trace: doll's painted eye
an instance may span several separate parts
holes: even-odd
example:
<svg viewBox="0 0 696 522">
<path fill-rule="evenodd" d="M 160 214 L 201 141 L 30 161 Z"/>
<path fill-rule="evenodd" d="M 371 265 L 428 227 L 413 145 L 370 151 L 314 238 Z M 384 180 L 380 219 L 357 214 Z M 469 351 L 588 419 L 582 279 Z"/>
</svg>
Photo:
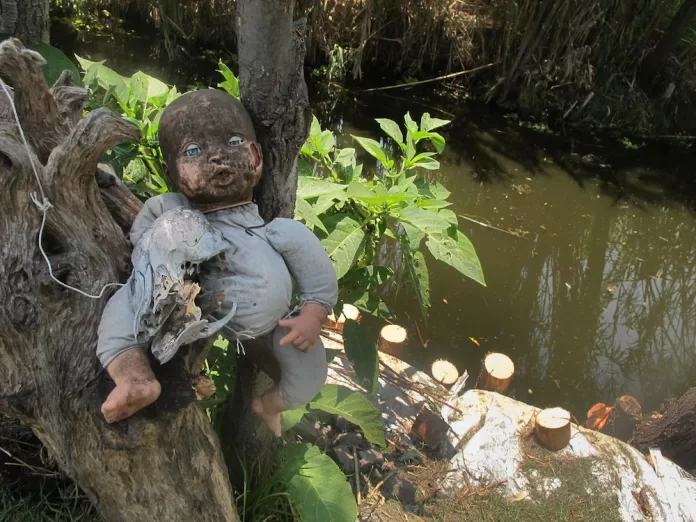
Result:
<svg viewBox="0 0 696 522">
<path fill-rule="evenodd" d="M 243 139 L 242 137 L 238 136 L 234 136 L 230 138 L 228 142 L 229 144 L 234 146 L 242 144 L 244 140 Z"/>
<path fill-rule="evenodd" d="M 200 153 L 200 149 L 199 145 L 195 144 L 191 144 L 187 146 L 185 150 L 185 154 L 190 157 L 196 156 Z"/>
</svg>

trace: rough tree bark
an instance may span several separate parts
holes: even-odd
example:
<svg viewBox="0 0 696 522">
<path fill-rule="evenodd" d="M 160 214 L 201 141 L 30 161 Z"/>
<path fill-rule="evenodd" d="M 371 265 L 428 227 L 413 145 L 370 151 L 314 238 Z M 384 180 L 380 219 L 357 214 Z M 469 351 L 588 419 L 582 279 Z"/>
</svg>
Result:
<svg viewBox="0 0 696 522">
<path fill-rule="evenodd" d="M 647 454 L 651 448 L 659 448 L 664 456 L 672 460 L 677 464 L 689 471 L 696 470 L 696 387 L 689 390 L 677 400 L 672 400 L 662 413 L 655 412 L 642 422 L 637 425 L 630 443 L 639 450 Z"/>
<path fill-rule="evenodd" d="M 690 25 L 696 15 L 696 0 L 685 0 L 671 21 L 661 40 L 652 52 L 646 56 L 640 66 L 640 77 L 641 83 L 645 89 L 650 90 L 654 87 L 654 83 L 658 75 L 667 62 L 670 56 L 674 51 L 683 35 Z"/>
<path fill-rule="evenodd" d="M 280 216 L 292 218 L 297 184 L 297 172 L 296 165 L 298 153 L 308 134 L 311 117 L 303 69 L 305 52 L 304 21 L 293 22 L 294 0 L 239 0 L 237 8 L 240 92 L 242 101 L 252 117 L 263 154 L 264 168 L 261 181 L 254 194 L 262 216 L 267 220 Z M 234 485 L 239 487 L 243 476 L 241 466 L 245 465 L 250 469 L 262 469 L 272 465 L 278 453 L 278 442 L 250 411 L 251 398 L 259 394 L 272 383 L 257 371 L 259 367 L 276 382 L 279 377 L 279 369 L 269 346 L 270 336 L 256 340 L 244 342 L 251 360 L 243 359 L 238 364 L 234 393 L 226 405 L 222 435 L 224 452 Z"/>
<path fill-rule="evenodd" d="M 241 97 L 253 120 L 260 139 L 264 156 L 264 171 L 256 196 L 262 216 L 268 220 L 277 216 L 292 217 L 297 185 L 297 155 L 308 134 L 311 116 L 303 70 L 305 51 L 304 30 L 306 21 L 293 22 L 294 0 L 238 0 L 237 25 Z"/>
<path fill-rule="evenodd" d="M 40 42 L 49 43 L 50 31 L 50 0 L 0 0 L 0 37 L 15 36 L 26 44 L 34 44 Z"/>
<path fill-rule="evenodd" d="M 66 77 L 49 91 L 42 76 L 39 57 L 25 49 L 16 39 L 0 44 L 0 75 L 14 90 L 16 106 L 32 150 L 29 157 L 13 120 L 7 120 L 7 106 L 0 110 L 0 292 L 0 412 L 19 418 L 34 431 L 62 468 L 83 489 L 106 520 L 118 522 L 165 521 L 238 521 L 220 445 L 206 416 L 196 405 L 192 385 L 208 346 L 198 345 L 181 350 L 172 364 L 154 367 L 163 386 L 162 400 L 127 421 L 107 426 L 98 408 L 112 386 L 95 356 L 97 326 L 107 297 L 91 300 L 51 281 L 37 245 L 41 216 L 30 195 L 40 191 L 29 161 L 34 160 L 45 194 L 53 206 L 48 213 L 42 243 L 59 280 L 93 294 L 106 284 L 124 280 L 128 273 L 129 246 L 121 229 L 109 213 L 95 181 L 98 159 L 107 149 L 123 141 L 138 139 L 138 132 L 109 111 L 97 109 L 81 120 L 80 111 L 86 92 L 67 84 Z M 118 187 L 102 183 L 102 190 L 118 198 Z"/>
</svg>

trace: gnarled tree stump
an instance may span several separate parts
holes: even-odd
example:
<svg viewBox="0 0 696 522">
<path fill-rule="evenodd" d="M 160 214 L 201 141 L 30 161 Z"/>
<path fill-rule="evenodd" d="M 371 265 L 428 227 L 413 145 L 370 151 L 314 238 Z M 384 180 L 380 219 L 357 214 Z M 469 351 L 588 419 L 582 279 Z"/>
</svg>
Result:
<svg viewBox="0 0 696 522">
<path fill-rule="evenodd" d="M 0 327 L 0 411 L 17 418 L 30 427 L 56 459 L 63 471 L 80 485 L 106 520 L 130 522 L 149 520 L 174 522 L 191 520 L 215 522 L 238 521 L 226 469 L 215 433 L 204 413 L 196 406 L 192 385 L 208 347 L 203 344 L 182 349 L 173 361 L 163 366 L 154 365 L 163 386 L 163 396 L 151 407 L 123 422 L 107 425 L 98 407 L 112 386 L 96 357 L 97 326 L 108 296 L 91 300 L 52 281 L 37 242 L 43 215 L 31 199 L 31 193 L 41 194 L 29 160 L 35 163 L 44 193 L 53 206 L 47 213 L 42 242 L 58 280 L 94 295 L 106 284 L 126 280 L 130 247 L 123 233 L 138 204 L 107 178 L 100 183 L 109 198 L 106 205 L 95 178 L 99 157 L 109 148 L 123 141 L 138 139 L 138 131 L 107 110 L 95 110 L 82 120 L 80 113 L 86 92 L 62 78 L 50 91 L 42 76 L 40 56 L 25 49 L 18 40 L 9 40 L 0 45 L 0 77 L 14 88 L 14 100 L 31 149 L 29 156 L 0 91 Z M 119 197 L 130 201 L 116 222 L 110 213 Z"/>
</svg>

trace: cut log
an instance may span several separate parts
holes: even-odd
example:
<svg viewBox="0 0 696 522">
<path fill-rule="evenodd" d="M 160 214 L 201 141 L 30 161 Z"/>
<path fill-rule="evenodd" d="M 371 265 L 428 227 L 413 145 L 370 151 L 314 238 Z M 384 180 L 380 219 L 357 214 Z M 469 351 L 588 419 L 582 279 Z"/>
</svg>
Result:
<svg viewBox="0 0 696 522">
<path fill-rule="evenodd" d="M 687 470 L 696 470 L 696 387 L 690 389 L 676 401 L 672 402 L 663 414 L 654 413 L 637 425 L 630 443 L 640 451 L 647 454 L 651 448 L 659 448 L 665 457 Z"/>
<path fill-rule="evenodd" d="M 606 421 L 603 425 L 598 428 L 601 432 L 615 437 L 625 442 L 629 441 L 633 435 L 634 430 L 637 424 L 642 421 L 642 407 L 633 396 L 625 395 L 617 399 L 613 407 L 609 409 Z"/>
<path fill-rule="evenodd" d="M 437 359 L 431 366 L 431 373 L 435 381 L 447 387 L 452 386 L 457 381 L 459 374 L 455 365 L 448 361 L 443 359 Z"/>
<path fill-rule="evenodd" d="M 537 415 L 535 421 L 535 433 L 540 444 L 547 449 L 551 451 L 556 451 L 565 448 L 568 444 L 570 440 L 571 428 L 571 416 L 569 412 L 561 408 L 551 408 L 540 411 Z"/>
<path fill-rule="evenodd" d="M 378 350 L 403 360 L 405 355 L 405 351 L 408 335 L 407 337 L 407 332 L 403 327 L 396 325 L 388 325 L 382 328 L 378 341 Z"/>
<path fill-rule="evenodd" d="M 359 309 L 353 305 L 349 304 L 344 304 L 342 308 L 342 312 L 338 319 L 336 319 L 335 314 L 330 314 L 327 318 L 325 325 L 327 328 L 335 330 L 342 333 L 344 328 L 345 322 L 347 320 L 359 321 L 361 316 Z"/>
<path fill-rule="evenodd" d="M 500 353 L 489 353 L 484 359 L 476 388 L 503 394 L 507 393 L 511 383 L 514 372 L 514 364 L 508 356 Z"/>
</svg>

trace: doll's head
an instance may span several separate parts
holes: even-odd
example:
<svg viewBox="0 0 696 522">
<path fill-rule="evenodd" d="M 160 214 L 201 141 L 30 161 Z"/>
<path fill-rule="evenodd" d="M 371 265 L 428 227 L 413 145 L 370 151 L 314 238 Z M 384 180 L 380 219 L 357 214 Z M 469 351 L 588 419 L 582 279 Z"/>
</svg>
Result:
<svg viewBox="0 0 696 522">
<path fill-rule="evenodd" d="M 191 201 L 200 205 L 212 206 L 241 203 L 251 201 L 253 189 L 260 179 L 262 168 L 261 149 L 257 142 L 251 119 L 240 101 L 228 94 L 218 90 L 200 90 L 181 95 L 163 111 L 159 125 L 159 139 L 168 178 L 177 189 Z"/>
</svg>

